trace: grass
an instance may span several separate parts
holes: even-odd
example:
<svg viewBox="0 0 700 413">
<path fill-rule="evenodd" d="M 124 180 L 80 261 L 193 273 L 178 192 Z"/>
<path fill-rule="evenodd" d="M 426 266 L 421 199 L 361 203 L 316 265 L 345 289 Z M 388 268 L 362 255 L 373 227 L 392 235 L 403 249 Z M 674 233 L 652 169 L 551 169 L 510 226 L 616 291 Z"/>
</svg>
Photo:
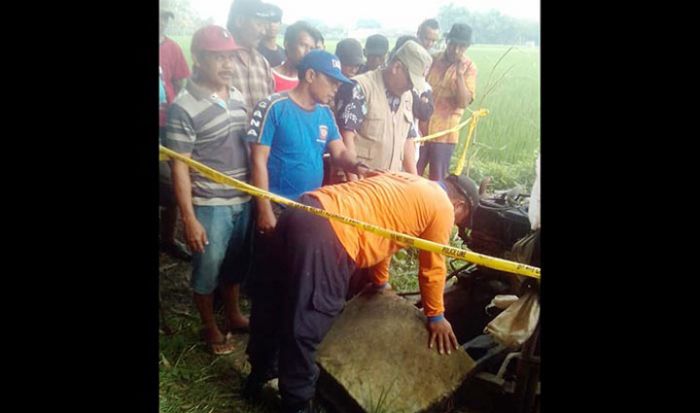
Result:
<svg viewBox="0 0 700 413">
<path fill-rule="evenodd" d="M 167 270 L 161 270 L 159 279 L 162 299 L 161 305 L 165 308 L 167 324 L 172 330 L 172 334 L 165 334 L 162 329 L 159 335 L 159 412 L 164 413 L 228 413 L 232 412 L 271 413 L 277 411 L 274 400 L 266 400 L 264 404 L 254 405 L 244 400 L 241 394 L 245 380 L 250 370 L 245 353 L 247 335 L 234 335 L 235 353 L 223 356 L 215 356 L 210 354 L 199 336 L 200 323 L 197 311 L 192 303 L 188 282 L 190 267 L 188 263 L 178 262 L 161 253 L 159 266 Z M 248 301 L 244 299 L 242 305 L 244 312 L 249 313 Z"/>
<path fill-rule="evenodd" d="M 514 186 L 518 183 L 529 189 L 534 181 L 535 160 L 540 146 L 540 105 L 539 48 L 514 48 L 510 50 L 503 46 L 483 46 L 477 45 L 470 48 L 468 53 L 477 66 L 477 98 L 470 108 L 474 110 L 484 108 L 489 110 L 489 114 L 480 120 L 467 156 L 470 161 L 469 175 L 478 180 L 488 175 L 493 177 L 494 189 L 503 189 Z M 452 161 L 453 167 L 463 149 L 468 128 L 464 128 L 460 135 L 460 142 L 457 146 Z M 467 110 L 464 119 L 471 115 Z"/>
<path fill-rule="evenodd" d="M 491 114 L 480 120 L 473 142 L 468 151 L 469 165 L 464 171 L 478 182 L 483 176 L 492 176 L 494 189 L 504 189 L 520 184 L 529 189 L 534 178 L 534 165 L 540 142 L 539 48 L 515 48 L 506 53 L 509 48 L 505 46 L 473 45 L 468 52 L 478 68 L 476 101 L 471 105 L 472 109 L 487 108 Z M 167 321 L 174 331 L 172 335 L 160 334 L 160 393 L 160 413 L 202 413 L 235 412 L 265 413 L 276 411 L 274 404 L 252 405 L 242 399 L 241 390 L 249 369 L 244 351 L 248 336 L 235 336 L 236 350 L 233 354 L 221 357 L 210 355 L 199 338 L 200 321 L 192 304 L 188 282 L 189 264 L 175 262 L 162 254 L 161 269 L 177 264 L 159 275 L 164 307 L 168 310 Z M 390 269 L 392 288 L 402 292 L 418 290 L 417 265 L 417 250 L 405 248 L 394 255 Z M 172 36 L 180 44 L 191 67 L 188 36 Z M 461 133 L 460 140 L 452 160 L 453 167 L 463 148 L 467 127 Z M 377 402 L 376 411 L 390 411 L 381 397 Z M 333 53 L 337 40 L 327 40 L 326 49 Z M 463 245 L 453 232 L 451 244 L 458 247 Z M 243 305 L 246 312 L 248 303 L 243 299 Z M 466 111 L 465 119 L 471 114 Z"/>
</svg>

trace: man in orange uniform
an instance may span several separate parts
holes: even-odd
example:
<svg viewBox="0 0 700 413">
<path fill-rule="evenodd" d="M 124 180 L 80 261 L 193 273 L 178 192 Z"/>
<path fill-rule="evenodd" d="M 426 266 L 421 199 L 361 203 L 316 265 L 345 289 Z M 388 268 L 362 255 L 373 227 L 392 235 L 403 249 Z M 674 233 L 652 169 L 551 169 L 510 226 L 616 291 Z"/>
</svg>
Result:
<svg viewBox="0 0 700 413">
<path fill-rule="evenodd" d="M 371 268 L 370 279 L 375 290 L 386 287 L 391 256 L 403 246 L 394 241 L 334 220 L 330 220 L 296 208 L 287 208 L 279 218 L 274 235 L 276 256 L 270 258 L 281 266 L 264 281 L 269 296 L 254 300 L 251 312 L 251 334 L 248 349 L 252 370 L 245 388 L 246 396 L 253 398 L 259 395 L 264 382 L 279 374 L 279 386 L 284 412 L 310 412 L 319 370 L 315 363 L 316 349 L 344 306 L 350 277 L 356 268 Z M 396 231 L 447 245 L 453 224 L 467 225 L 471 212 L 478 203 L 478 189 L 469 178 L 450 176 L 443 182 L 434 182 L 408 173 L 392 172 L 353 182 L 328 186 L 304 194 L 298 199 L 301 203 Z M 446 276 L 445 256 L 420 250 L 419 284 L 430 337 L 429 347 L 437 344 L 438 353 L 448 353 L 459 346 L 450 324 L 444 317 L 443 293 Z M 279 367 L 275 366 L 279 351 Z"/>
</svg>

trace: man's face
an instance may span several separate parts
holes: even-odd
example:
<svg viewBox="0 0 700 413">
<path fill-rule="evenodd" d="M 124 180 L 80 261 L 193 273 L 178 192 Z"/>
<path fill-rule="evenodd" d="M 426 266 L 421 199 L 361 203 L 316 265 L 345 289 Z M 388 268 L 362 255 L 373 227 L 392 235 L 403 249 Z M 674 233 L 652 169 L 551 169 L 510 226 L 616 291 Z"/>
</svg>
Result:
<svg viewBox="0 0 700 413">
<path fill-rule="evenodd" d="M 468 44 L 460 43 L 449 41 L 446 50 L 446 58 L 449 63 L 455 63 L 462 60 L 469 46 Z"/>
<path fill-rule="evenodd" d="M 236 41 L 242 46 L 249 48 L 256 48 L 263 37 L 264 37 L 269 25 L 269 21 L 255 17 L 242 17 L 244 16 L 238 18 L 238 22 L 240 29 L 237 34 Z"/>
<path fill-rule="evenodd" d="M 347 77 L 352 77 L 356 75 L 359 70 L 361 66 L 359 65 L 342 65 L 341 63 L 341 72 Z"/>
<path fill-rule="evenodd" d="M 333 99 L 341 83 L 341 82 L 322 73 L 314 71 L 314 75 L 309 90 L 315 102 L 323 104 L 329 104 Z M 306 72 L 308 73 L 313 69 Z"/>
<path fill-rule="evenodd" d="M 282 22 L 269 22 L 265 32 L 265 38 L 270 39 L 274 39 L 278 36 L 281 23 Z"/>
<path fill-rule="evenodd" d="M 297 39 L 296 43 L 289 45 L 285 45 L 286 54 L 293 66 L 296 66 L 307 53 L 315 48 L 316 44 L 313 38 L 308 32 L 302 31 L 299 35 Z"/>
<path fill-rule="evenodd" d="M 430 50 L 435 44 L 439 39 L 439 29 L 432 29 L 426 26 L 422 28 L 421 32 L 418 35 L 418 39 L 421 44 L 426 50 Z"/>
<path fill-rule="evenodd" d="M 368 70 L 373 70 L 385 64 L 386 60 L 386 53 L 382 55 L 367 55 L 365 51 L 366 59 L 367 57 L 367 62 Z"/>
<path fill-rule="evenodd" d="M 230 84 L 233 75 L 234 55 L 234 51 L 213 52 L 209 51 L 201 51 L 195 55 L 198 66 L 198 71 L 201 81 L 215 88 Z"/>
<path fill-rule="evenodd" d="M 407 91 L 411 90 L 413 87 L 407 68 L 400 61 L 396 60 L 389 66 L 389 77 L 386 85 L 389 90 L 389 92 L 398 97 Z"/>
<path fill-rule="evenodd" d="M 460 229 L 469 227 L 470 210 L 470 206 L 468 202 L 464 200 L 453 202 L 455 220 L 454 220 L 456 227 L 457 225 Z"/>
</svg>

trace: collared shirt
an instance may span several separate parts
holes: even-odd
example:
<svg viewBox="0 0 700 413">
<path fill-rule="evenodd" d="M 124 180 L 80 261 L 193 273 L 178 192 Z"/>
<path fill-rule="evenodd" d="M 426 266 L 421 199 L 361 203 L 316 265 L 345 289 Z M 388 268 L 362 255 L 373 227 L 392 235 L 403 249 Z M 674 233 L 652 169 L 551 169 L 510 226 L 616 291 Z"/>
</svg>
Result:
<svg viewBox="0 0 700 413">
<path fill-rule="evenodd" d="M 190 79 L 184 89 L 176 98 L 169 109 L 165 146 L 179 153 L 191 153 L 192 159 L 200 162 L 231 177 L 247 182 L 249 178 L 248 157 L 243 139 L 247 123 L 247 114 L 242 94 L 234 88 L 229 88 L 229 97 L 227 102 Z M 230 205 L 242 203 L 250 200 L 250 196 L 226 185 L 213 182 L 191 169 L 193 205 Z"/>
<path fill-rule="evenodd" d="M 367 107 L 366 98 L 361 86 L 357 82 L 353 82 L 353 85 L 347 84 L 343 84 L 339 89 L 336 96 L 336 111 L 339 130 L 357 131 L 364 120 L 367 113 Z M 400 98 L 393 95 L 385 89 L 386 96 L 391 110 L 394 114 L 398 109 L 401 102 Z M 409 139 L 417 137 L 417 132 L 412 125 L 408 133 L 407 138 Z"/>
<path fill-rule="evenodd" d="M 251 113 L 257 102 L 271 95 L 274 91 L 274 83 L 270 64 L 260 52 L 254 49 L 247 49 L 243 48 L 234 51 L 235 61 L 233 68 L 232 85 L 242 93 L 249 113 Z"/>
</svg>

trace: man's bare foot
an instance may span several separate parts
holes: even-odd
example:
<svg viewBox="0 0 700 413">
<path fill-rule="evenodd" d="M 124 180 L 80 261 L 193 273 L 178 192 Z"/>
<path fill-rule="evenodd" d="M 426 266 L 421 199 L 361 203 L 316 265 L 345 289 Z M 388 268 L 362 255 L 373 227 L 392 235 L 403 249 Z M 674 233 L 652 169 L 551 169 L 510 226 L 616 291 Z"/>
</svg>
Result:
<svg viewBox="0 0 700 413">
<path fill-rule="evenodd" d="M 249 332 L 249 319 L 241 314 L 236 316 L 230 317 L 228 321 L 228 325 L 229 331 L 234 332 Z"/>
<path fill-rule="evenodd" d="M 232 353 L 234 351 L 235 347 L 233 343 L 229 341 L 227 337 L 223 335 L 218 328 L 213 329 L 209 329 L 205 328 L 202 332 L 203 338 L 207 345 L 211 353 L 215 355 L 223 355 Z"/>
</svg>

